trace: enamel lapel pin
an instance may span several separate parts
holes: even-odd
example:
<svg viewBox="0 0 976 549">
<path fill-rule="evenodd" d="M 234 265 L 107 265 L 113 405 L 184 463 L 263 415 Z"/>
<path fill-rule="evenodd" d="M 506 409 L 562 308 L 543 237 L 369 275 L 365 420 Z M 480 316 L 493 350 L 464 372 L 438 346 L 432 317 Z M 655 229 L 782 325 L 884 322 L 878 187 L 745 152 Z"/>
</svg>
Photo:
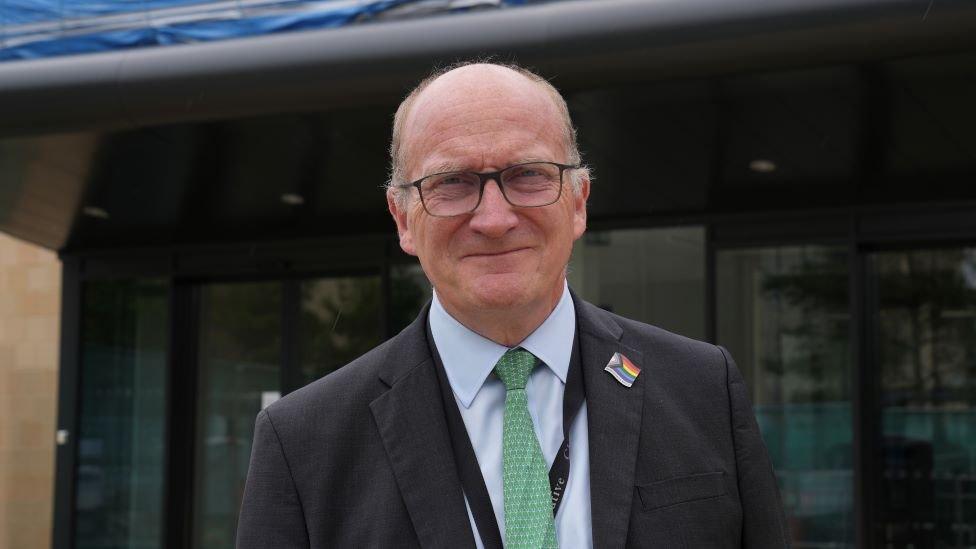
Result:
<svg viewBox="0 0 976 549">
<path fill-rule="evenodd" d="M 626 387 L 631 387 L 642 370 L 626 357 L 620 353 L 616 351 L 605 368 L 605 371 L 609 372 L 616 380 Z"/>
</svg>

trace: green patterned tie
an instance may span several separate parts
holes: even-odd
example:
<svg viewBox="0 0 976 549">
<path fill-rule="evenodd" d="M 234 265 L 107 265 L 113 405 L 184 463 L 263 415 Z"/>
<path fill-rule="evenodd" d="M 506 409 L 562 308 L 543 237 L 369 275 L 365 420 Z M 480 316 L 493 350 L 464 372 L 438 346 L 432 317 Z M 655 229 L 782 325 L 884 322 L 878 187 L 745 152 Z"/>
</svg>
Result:
<svg viewBox="0 0 976 549">
<path fill-rule="evenodd" d="M 510 549 L 526 549 L 557 548 L 547 467 L 533 425 L 529 411 L 525 386 L 535 363 L 535 356 L 522 348 L 508 350 L 495 366 L 495 372 L 506 387 L 503 434 L 503 474 L 506 546 Z"/>
</svg>

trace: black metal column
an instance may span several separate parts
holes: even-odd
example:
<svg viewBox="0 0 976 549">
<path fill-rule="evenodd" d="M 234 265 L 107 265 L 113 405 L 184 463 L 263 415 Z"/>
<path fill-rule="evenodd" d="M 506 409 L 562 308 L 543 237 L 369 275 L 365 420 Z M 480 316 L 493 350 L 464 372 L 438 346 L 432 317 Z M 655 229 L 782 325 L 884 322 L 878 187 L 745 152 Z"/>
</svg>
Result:
<svg viewBox="0 0 976 549">
<path fill-rule="evenodd" d="M 302 280 L 292 278 L 282 280 L 281 366 L 279 375 L 280 393 L 283 396 L 300 387 L 305 383 L 300 370 L 301 366 L 299 352 L 300 341 L 304 334 L 300 334 L 301 294 L 301 288 Z"/>
<path fill-rule="evenodd" d="M 862 247 L 852 243 L 850 256 L 851 334 L 853 431 L 854 485 L 854 498 L 856 522 L 856 548 L 872 549 L 878 546 L 876 529 L 879 497 L 878 485 L 879 473 L 882 469 L 881 448 L 882 441 L 879 400 L 880 396 L 879 377 L 875 331 L 875 313 L 877 305 L 876 286 L 871 282 L 870 259 L 867 251 Z"/>
<path fill-rule="evenodd" d="M 56 460 L 55 471 L 52 540 L 52 549 L 72 549 L 74 542 L 74 509 L 78 428 L 79 424 L 80 355 L 82 296 L 81 267 L 82 261 L 76 257 L 67 257 L 62 259 L 62 281 L 60 329 L 59 388 L 55 456 Z"/>
<path fill-rule="evenodd" d="M 192 544 L 192 524 L 194 496 L 195 418 L 197 388 L 199 327 L 200 317 L 200 290 L 198 284 L 175 282 L 171 285 L 170 300 L 170 312 L 169 357 L 167 385 L 166 435 L 167 463 L 164 491 L 164 534 L 163 547 L 170 549 L 189 549 Z"/>
</svg>

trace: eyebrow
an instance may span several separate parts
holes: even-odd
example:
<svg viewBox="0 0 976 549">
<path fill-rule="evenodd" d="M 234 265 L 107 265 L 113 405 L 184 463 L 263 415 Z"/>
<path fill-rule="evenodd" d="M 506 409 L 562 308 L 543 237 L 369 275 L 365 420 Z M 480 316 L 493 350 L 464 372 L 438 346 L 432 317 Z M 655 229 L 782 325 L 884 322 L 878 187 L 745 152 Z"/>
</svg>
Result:
<svg viewBox="0 0 976 549">
<path fill-rule="evenodd" d="M 466 169 L 461 167 L 461 165 L 454 162 L 442 162 L 431 167 L 426 175 L 429 175 L 446 172 L 463 171 L 467 171 Z"/>
<path fill-rule="evenodd" d="M 441 162 L 431 167 L 429 173 L 425 173 L 425 176 L 448 172 L 473 172 L 475 171 L 455 162 Z M 523 157 L 502 168 L 503 169 L 515 165 L 534 162 L 552 162 L 549 160 L 544 160 L 537 157 Z"/>
</svg>

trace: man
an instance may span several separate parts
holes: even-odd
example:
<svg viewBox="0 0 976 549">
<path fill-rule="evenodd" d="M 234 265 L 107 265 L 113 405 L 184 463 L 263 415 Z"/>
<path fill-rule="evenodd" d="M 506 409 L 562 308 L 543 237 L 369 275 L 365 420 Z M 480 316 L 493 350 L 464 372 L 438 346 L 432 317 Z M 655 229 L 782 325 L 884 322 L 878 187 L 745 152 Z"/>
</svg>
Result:
<svg viewBox="0 0 976 549">
<path fill-rule="evenodd" d="M 564 277 L 573 242 L 584 233 L 590 180 L 581 162 L 565 102 L 547 82 L 524 69 L 482 63 L 459 66 L 426 79 L 401 105 L 394 120 L 391 185 L 386 196 L 404 252 L 417 256 L 435 291 L 432 304 L 403 332 L 340 370 L 276 402 L 259 414 L 238 531 L 238 548 L 361 547 L 716 547 L 781 548 L 789 545 L 776 482 L 739 373 L 725 350 L 605 312 L 570 294 Z"/>
</svg>

